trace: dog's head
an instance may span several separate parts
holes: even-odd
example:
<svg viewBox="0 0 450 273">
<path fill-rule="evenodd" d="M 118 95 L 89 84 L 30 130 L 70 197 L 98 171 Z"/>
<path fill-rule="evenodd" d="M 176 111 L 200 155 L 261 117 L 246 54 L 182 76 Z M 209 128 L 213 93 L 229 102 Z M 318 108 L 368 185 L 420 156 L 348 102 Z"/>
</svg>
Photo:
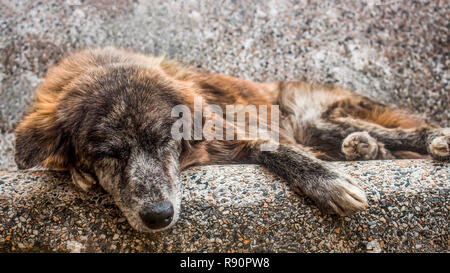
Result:
<svg viewBox="0 0 450 273">
<path fill-rule="evenodd" d="M 30 168 L 34 166 L 69 169 L 75 183 L 86 190 L 98 181 L 103 188 L 111 194 L 131 225 L 139 231 L 156 231 L 170 227 L 177 219 L 180 205 L 179 172 L 179 157 L 182 143 L 171 138 L 170 129 L 174 121 L 171 117 L 171 107 L 182 103 L 170 82 L 157 72 L 121 66 L 117 67 L 112 66 L 91 71 L 71 81 L 58 95 L 52 90 L 46 90 L 45 82 L 37 93 L 37 99 L 16 130 L 16 143 L 15 158 L 19 168 Z"/>
</svg>

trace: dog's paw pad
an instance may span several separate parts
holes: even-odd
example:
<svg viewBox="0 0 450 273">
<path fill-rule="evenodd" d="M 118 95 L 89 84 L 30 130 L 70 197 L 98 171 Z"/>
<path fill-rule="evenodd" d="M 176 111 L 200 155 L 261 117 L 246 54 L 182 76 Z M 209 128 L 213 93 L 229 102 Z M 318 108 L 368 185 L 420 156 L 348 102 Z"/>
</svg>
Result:
<svg viewBox="0 0 450 273">
<path fill-rule="evenodd" d="M 355 132 L 348 135 L 343 141 L 341 148 L 342 153 L 344 154 L 347 160 L 354 160 L 359 159 L 368 160 L 377 158 L 378 152 L 378 148 L 377 141 L 366 132 Z"/>
<path fill-rule="evenodd" d="M 429 142 L 428 149 L 429 153 L 434 159 L 443 161 L 450 160 L 450 128 L 444 128 L 442 129 L 438 129 L 434 132 L 433 132 Z"/>
</svg>

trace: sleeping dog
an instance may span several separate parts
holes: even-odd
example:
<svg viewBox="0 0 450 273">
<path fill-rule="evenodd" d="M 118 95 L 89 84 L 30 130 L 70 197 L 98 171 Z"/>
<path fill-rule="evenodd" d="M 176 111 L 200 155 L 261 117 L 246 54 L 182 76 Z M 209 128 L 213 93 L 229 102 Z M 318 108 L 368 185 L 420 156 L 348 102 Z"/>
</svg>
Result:
<svg viewBox="0 0 450 273">
<path fill-rule="evenodd" d="M 179 172 L 189 166 L 209 164 L 248 163 L 260 164 L 281 177 L 296 191 L 312 199 L 323 212 L 350 215 L 366 208 L 367 200 L 364 192 L 355 180 L 326 161 L 333 160 L 359 160 L 430 157 L 439 160 L 449 160 L 450 128 L 440 128 L 402 110 L 394 109 L 342 88 L 297 82 L 281 82 L 259 83 L 224 75 L 200 72 L 173 61 L 112 48 L 99 48 L 76 52 L 64 58 L 51 70 L 37 91 L 34 102 L 16 129 L 15 159 L 19 168 L 43 167 L 69 170 L 74 183 L 87 192 L 98 183 L 111 195 L 134 229 L 147 232 L 166 229 L 176 223 L 180 208 L 180 189 Z M 262 125 L 271 130 L 271 134 L 258 134 L 254 137 L 238 137 L 239 132 L 246 134 L 254 132 L 250 125 L 235 126 L 234 119 L 242 110 L 246 121 L 255 118 Z M 208 126 L 214 137 L 200 134 L 214 116 L 214 126 Z M 242 106 L 230 114 L 226 110 L 235 105 Z M 183 116 L 174 114 L 174 110 L 181 106 Z M 175 136 L 182 129 L 184 137 Z M 231 125 L 224 131 L 221 125 Z"/>
</svg>

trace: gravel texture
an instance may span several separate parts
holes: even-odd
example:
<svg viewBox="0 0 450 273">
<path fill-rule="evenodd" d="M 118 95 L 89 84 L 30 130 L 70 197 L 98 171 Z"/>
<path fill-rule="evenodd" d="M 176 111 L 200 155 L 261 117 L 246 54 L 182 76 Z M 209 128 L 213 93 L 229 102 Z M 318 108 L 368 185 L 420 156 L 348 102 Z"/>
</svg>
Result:
<svg viewBox="0 0 450 273">
<path fill-rule="evenodd" d="M 2 0 L 0 6 L 0 170 L 15 169 L 13 161 L 13 130 L 49 67 L 54 64 L 66 53 L 76 49 L 94 46 L 113 45 L 155 55 L 166 55 L 203 70 L 223 73 L 259 81 L 276 80 L 306 80 L 314 82 L 338 84 L 387 103 L 410 109 L 414 112 L 425 114 L 431 120 L 443 126 L 450 126 L 449 113 L 449 18 L 450 2 L 445 0 L 423 1 L 400 0 L 292 1 L 242 1 L 238 0 L 180 1 L 167 0 L 149 1 L 107 1 L 103 0 L 33 1 Z"/>
<path fill-rule="evenodd" d="M 278 178 L 259 166 L 251 165 L 209 166 L 192 168 L 182 173 L 183 191 L 182 211 L 179 222 L 170 230 L 158 233 L 148 234 L 136 232 L 129 225 L 120 211 L 114 204 L 109 195 L 99 190 L 88 194 L 79 191 L 70 181 L 67 173 L 59 172 L 33 171 L 0 172 L 0 252 L 322 252 L 449 252 L 449 187 L 450 169 L 448 163 L 438 163 L 422 160 L 398 160 L 394 161 L 348 162 L 332 163 L 343 168 L 347 173 L 360 180 L 368 195 L 369 205 L 367 210 L 349 217 L 322 215 L 309 199 L 296 195 Z"/>
</svg>

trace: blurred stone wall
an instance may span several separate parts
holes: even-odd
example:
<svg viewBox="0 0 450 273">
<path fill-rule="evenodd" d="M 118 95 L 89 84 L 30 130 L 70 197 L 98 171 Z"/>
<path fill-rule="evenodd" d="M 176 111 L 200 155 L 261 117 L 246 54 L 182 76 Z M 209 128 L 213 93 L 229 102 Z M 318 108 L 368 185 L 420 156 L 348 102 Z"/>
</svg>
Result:
<svg viewBox="0 0 450 273">
<path fill-rule="evenodd" d="M 443 126 L 449 126 L 449 5 L 449 1 L 383 1 L 379 0 L 349 1 L 214 1 L 109 1 L 105 0 L 35 1 L 0 0 L 0 169 L 16 169 L 13 159 L 13 137 L 12 132 L 50 66 L 54 64 L 65 54 L 75 49 L 96 46 L 112 45 L 155 55 L 165 55 L 202 70 L 228 74 L 258 81 L 285 80 L 305 80 L 323 83 L 335 83 L 376 99 L 423 114 L 431 120 Z"/>
</svg>

